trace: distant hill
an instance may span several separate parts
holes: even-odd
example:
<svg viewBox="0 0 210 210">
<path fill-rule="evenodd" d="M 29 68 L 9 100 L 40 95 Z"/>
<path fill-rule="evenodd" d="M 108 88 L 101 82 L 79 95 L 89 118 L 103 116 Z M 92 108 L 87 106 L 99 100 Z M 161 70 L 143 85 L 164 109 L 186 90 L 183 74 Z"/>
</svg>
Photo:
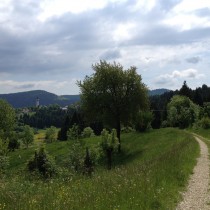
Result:
<svg viewBox="0 0 210 210">
<path fill-rule="evenodd" d="M 160 95 L 165 94 L 163 93 L 168 92 L 172 90 L 162 88 L 160 89 L 149 90 L 149 96 Z"/>
<path fill-rule="evenodd" d="M 16 93 L 4 94 L 0 94 L 0 98 L 7 100 L 14 108 L 19 108 L 26 107 L 35 106 L 36 100 L 37 96 L 38 97 L 40 101 L 40 105 L 45 106 L 43 105 L 57 104 L 61 106 L 66 106 L 74 103 L 80 100 L 80 99 L 79 95 L 67 95 L 59 96 L 55 94 L 42 90 L 35 90 L 33 91 L 22 92 Z"/>
<path fill-rule="evenodd" d="M 52 104 L 57 104 L 61 106 L 66 106 L 74 103 L 79 101 L 80 100 L 80 96 L 78 95 L 63 95 L 59 96 L 55 94 L 42 90 L 32 90 L 34 91 L 29 91 L 16 93 L 4 94 L 0 94 L 0 98 L 7 100 L 14 108 L 19 108 L 26 107 L 35 106 L 37 97 L 38 97 L 40 101 L 40 105 L 45 106 Z M 166 89 L 157 89 L 155 90 L 150 90 L 149 93 L 150 96 L 156 95 L 160 95 L 171 90 Z"/>
</svg>

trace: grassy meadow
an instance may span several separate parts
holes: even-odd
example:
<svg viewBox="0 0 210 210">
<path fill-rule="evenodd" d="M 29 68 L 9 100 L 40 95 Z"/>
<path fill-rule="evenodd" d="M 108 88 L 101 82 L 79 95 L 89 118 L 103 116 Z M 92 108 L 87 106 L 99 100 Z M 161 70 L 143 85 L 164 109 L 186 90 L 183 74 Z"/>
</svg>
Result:
<svg viewBox="0 0 210 210">
<path fill-rule="evenodd" d="M 28 149 L 22 149 L 9 153 L 10 161 L 10 165 L 5 175 L 0 179 L 0 210 L 4 209 L 13 210 L 34 210 L 63 210 L 102 209 L 106 210 L 141 209 L 145 210 L 160 209 L 174 209 L 181 198 L 180 192 L 186 188 L 188 178 L 192 171 L 199 153 L 199 148 L 198 144 L 191 135 L 177 129 L 167 128 L 165 129 L 153 130 L 146 133 L 127 133 L 122 135 L 122 153 L 118 156 L 114 157 L 114 166 L 112 170 L 108 171 L 105 166 L 96 167 L 92 177 L 88 177 L 76 174 L 67 168 L 68 162 L 69 152 L 71 148 L 71 141 L 61 142 L 54 142 L 45 146 L 49 154 L 55 158 L 56 163 L 59 168 L 59 174 L 52 179 L 46 180 L 31 175 L 25 170 L 27 161 L 34 153 L 34 149 L 41 143 L 43 136 L 43 130 L 36 136 L 36 140 L 34 145 Z M 86 145 L 97 145 L 100 141 L 100 137 L 85 139 Z"/>
</svg>

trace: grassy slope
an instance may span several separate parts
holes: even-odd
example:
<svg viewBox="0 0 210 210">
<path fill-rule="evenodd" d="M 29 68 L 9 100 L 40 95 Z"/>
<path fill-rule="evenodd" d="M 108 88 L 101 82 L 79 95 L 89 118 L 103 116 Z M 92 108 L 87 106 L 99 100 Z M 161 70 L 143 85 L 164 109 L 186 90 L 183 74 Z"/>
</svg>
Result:
<svg viewBox="0 0 210 210">
<path fill-rule="evenodd" d="M 122 135 L 122 143 L 123 151 L 120 157 L 115 158 L 115 167 L 112 171 L 101 170 L 96 170 L 92 178 L 71 175 L 68 171 L 64 171 L 60 176 L 48 182 L 43 182 L 39 180 L 31 180 L 25 176 L 23 172 L 19 175 L 18 170 L 24 167 L 27 160 L 33 153 L 34 149 L 16 151 L 10 155 L 11 162 L 9 178 L 0 183 L 0 204 L 5 205 L 5 209 L 104 209 L 174 209 L 180 197 L 179 191 L 184 189 L 189 175 L 191 173 L 197 157 L 199 153 L 198 144 L 194 141 L 190 135 L 175 129 L 161 129 L 142 134 L 132 133 Z M 56 161 L 61 166 L 68 158 L 68 153 L 70 146 L 70 142 L 59 142 L 46 145 L 47 150 L 51 155 L 56 156 Z M 98 137 L 86 140 L 86 144 L 96 144 L 101 139 Z"/>
<path fill-rule="evenodd" d="M 202 140 L 207 144 L 209 152 L 210 154 L 210 129 L 207 129 L 199 128 L 197 129 L 190 129 L 189 131 L 194 133 L 200 136 L 201 138 L 202 136 Z"/>
</svg>

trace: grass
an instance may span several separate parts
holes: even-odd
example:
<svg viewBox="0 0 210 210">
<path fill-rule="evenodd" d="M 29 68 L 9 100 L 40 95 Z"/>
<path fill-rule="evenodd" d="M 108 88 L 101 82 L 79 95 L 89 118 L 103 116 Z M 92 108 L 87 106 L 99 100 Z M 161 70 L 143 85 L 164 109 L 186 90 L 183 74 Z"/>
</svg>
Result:
<svg viewBox="0 0 210 210">
<path fill-rule="evenodd" d="M 196 128 L 198 129 L 189 129 L 189 131 L 194 133 L 200 136 L 204 142 L 205 142 L 208 147 L 209 153 L 210 155 L 210 129 Z"/>
<path fill-rule="evenodd" d="M 110 171 L 100 168 L 96 169 L 93 176 L 90 178 L 70 173 L 67 169 L 63 168 L 59 176 L 47 181 L 36 178 L 28 177 L 28 175 L 23 169 L 28 159 L 34 152 L 34 148 L 23 149 L 10 154 L 10 158 L 11 164 L 6 177 L 0 181 L 0 209 L 14 209 L 28 210 L 33 209 L 37 210 L 42 209 L 69 209 L 91 209 L 89 210 L 98 209 L 138 209 L 148 210 L 157 209 L 175 209 L 177 203 L 181 198 L 179 192 L 185 189 L 189 177 L 196 162 L 196 158 L 199 153 L 199 148 L 197 142 L 193 139 L 191 135 L 179 130 L 170 128 L 166 129 L 154 130 L 147 133 L 130 133 L 122 135 L 122 144 L 123 152 L 117 157 L 115 157 L 114 168 Z M 45 145 L 47 150 L 52 156 L 56 156 L 57 165 L 61 165 L 68 159 L 68 155 L 71 144 L 68 142 L 57 142 Z M 101 141 L 99 137 L 85 140 L 87 145 L 94 145 Z M 21 158 L 17 158 L 20 154 Z"/>
</svg>

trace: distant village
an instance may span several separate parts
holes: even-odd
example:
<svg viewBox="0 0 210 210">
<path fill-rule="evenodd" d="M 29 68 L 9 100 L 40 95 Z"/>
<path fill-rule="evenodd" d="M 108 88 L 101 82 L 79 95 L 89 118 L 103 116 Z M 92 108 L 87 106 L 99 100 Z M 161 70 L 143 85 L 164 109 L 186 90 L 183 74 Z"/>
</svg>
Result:
<svg viewBox="0 0 210 210">
<path fill-rule="evenodd" d="M 47 107 L 46 105 L 41 105 L 40 100 L 40 99 L 38 96 L 35 101 L 34 107 L 36 108 Z M 32 112 L 31 108 L 29 107 L 25 107 L 21 109 L 21 113 L 26 114 L 30 113 L 31 112 Z M 60 105 L 60 109 L 67 112 L 68 108 L 68 106 L 61 107 Z"/>
</svg>

